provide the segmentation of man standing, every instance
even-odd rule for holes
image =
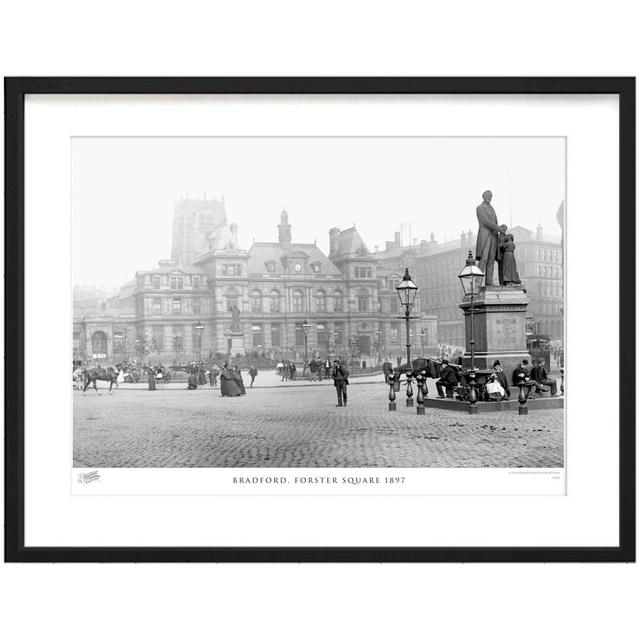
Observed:
[[[349,373],[347,369],[341,364],[339,358],[334,361],[334,366],[332,370],[332,376],[336,390],[338,403],[337,407],[347,406],[347,386],[349,383],[348,379]]]
[[[550,379],[544,365],[545,365],[545,360],[541,358],[533,369],[530,377],[540,385],[546,385],[550,387],[551,395],[552,397],[557,395],[557,381],[554,379]]]
[[[492,196],[492,192],[488,190],[482,194],[483,202],[478,206],[476,210],[479,226],[476,248],[476,260],[478,260],[478,266],[485,274],[485,285],[489,286],[493,286],[493,277],[494,263],[498,260],[499,234],[504,234],[503,230],[498,223],[497,217],[495,211],[491,205]]]

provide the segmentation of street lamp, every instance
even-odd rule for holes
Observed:
[[[377,363],[381,362],[382,338],[383,332],[381,329],[377,329],[376,331],[377,341],[376,339],[377,355]]]
[[[308,360],[308,334],[310,329],[312,325],[307,321],[306,319],[302,326],[304,332],[305,348],[305,364]]]
[[[406,337],[407,341],[406,345],[407,353],[407,363],[410,367],[411,357],[411,347],[410,328],[411,310],[413,306],[418,287],[413,282],[406,267],[402,281],[396,289],[397,290],[401,305],[404,307],[405,313],[404,317],[406,322]]]
[[[470,331],[471,335],[470,342],[471,369],[475,371],[475,356],[474,347],[475,343],[474,336],[474,296],[479,292],[485,274],[482,271],[477,265],[471,251],[469,251],[465,266],[458,276],[460,280],[465,296],[470,298]]]
[[[202,343],[201,338],[203,334],[205,328],[200,320],[197,325],[193,328],[196,334],[198,339],[198,362],[200,363],[202,359],[201,356],[201,349]]]
[[[144,346],[143,341],[139,338],[137,338],[135,342],[136,346],[136,350],[139,355],[140,359],[140,366],[144,365],[143,364],[144,352]]]

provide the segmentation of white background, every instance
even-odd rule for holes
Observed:
[[[529,566],[467,565],[445,566],[54,566],[5,566],[1,567],[3,620],[13,638],[211,637],[238,638],[267,637],[395,637],[589,638],[630,636],[637,627],[638,566]],[[303,10],[303,3],[225,3],[223,10],[209,3],[162,4],[112,2],[93,11],[79,3],[15,3],[0,17],[5,27],[0,48],[4,75],[275,75],[634,75],[638,73],[637,20],[627,2],[565,4],[541,2],[518,9],[510,2],[487,2],[429,6],[425,3],[326,2]]]

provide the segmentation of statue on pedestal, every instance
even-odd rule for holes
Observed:
[[[485,286],[493,286],[493,279],[494,263],[499,260],[499,234],[504,235],[504,231],[498,223],[497,217],[495,211],[491,205],[492,192],[488,190],[482,194],[483,202],[477,207],[476,212],[479,224],[476,247],[476,259],[479,267],[485,274]]]

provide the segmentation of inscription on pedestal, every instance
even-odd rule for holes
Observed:
[[[513,317],[498,317],[496,320],[495,330],[496,328],[496,336],[498,343],[503,345],[503,350],[515,350],[521,348],[522,336],[518,336],[518,327],[519,323],[517,319]]]

